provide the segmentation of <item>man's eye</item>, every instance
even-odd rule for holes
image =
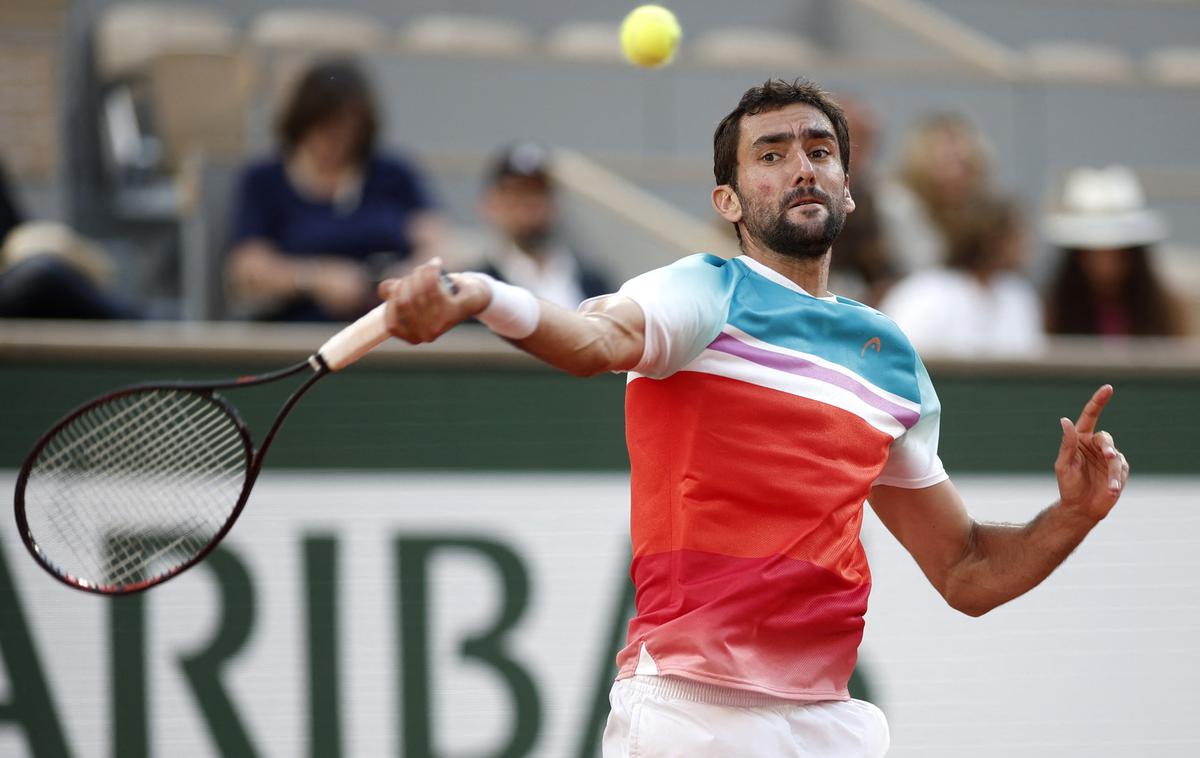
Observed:
[[[815,158],[824,158],[828,157],[832,154],[831,151],[825,148],[818,148],[810,152],[810,157]]]
[[[779,153],[775,152],[768,152],[762,156],[762,161],[770,163],[775,162],[782,157]]]

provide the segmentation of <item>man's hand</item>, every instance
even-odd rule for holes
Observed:
[[[387,302],[387,325],[392,335],[412,344],[431,342],[454,326],[477,315],[488,305],[491,295],[486,283],[468,274],[449,276],[458,292],[454,292],[442,281],[441,260],[436,258],[417,267],[406,276],[381,282],[378,288],[379,297]]]
[[[1103,431],[1095,431],[1101,412],[1113,395],[1112,385],[1104,385],[1096,391],[1085,407],[1074,425],[1068,418],[1062,418],[1063,437],[1055,468],[1062,506],[1070,511],[1096,521],[1103,519],[1117,502],[1129,476],[1129,466],[1124,455],[1116,448],[1112,435]]]

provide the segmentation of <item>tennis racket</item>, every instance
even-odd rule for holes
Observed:
[[[202,560],[228,533],[244,508],[270,446],[290,411],[318,380],[353,363],[388,337],[384,303],[332,337],[304,362],[273,372],[212,382],[145,383],[118,389],[78,408],[56,423],[37,443],[24,462],[16,483],[15,513],[19,534],[33,558],[52,576],[73,588],[106,595],[121,595],[141,591],[171,579]],[[257,451],[239,413],[217,390],[250,387],[307,373],[307,377],[282,405]],[[454,291],[449,279],[443,275],[443,284]]]

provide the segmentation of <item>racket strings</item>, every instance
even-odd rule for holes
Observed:
[[[163,523],[163,516],[155,507],[162,502],[163,488],[169,485],[178,494],[190,494],[197,483],[196,473],[211,454],[188,458],[189,449],[183,445],[190,437],[197,441],[196,451],[211,450],[210,438],[222,414],[215,406],[207,408],[209,418],[188,424],[190,416],[209,405],[203,397],[183,394],[183,403],[170,403],[174,398],[152,398],[116,414],[120,421],[139,433],[123,436],[121,444],[100,449],[91,469],[72,468],[62,484],[69,490],[79,486],[96,487],[100,501],[125,498],[127,513],[143,524]],[[107,575],[110,581],[125,581],[170,550],[151,550],[144,537],[115,534],[109,534]],[[193,554],[203,547],[214,532],[213,528],[205,529],[206,518],[176,519],[173,530],[184,535],[169,542],[171,548],[183,544],[185,554]],[[83,438],[91,442],[99,438],[91,423],[83,427]],[[158,443],[147,447],[140,458],[131,457],[146,439]],[[218,508],[216,528],[223,522],[229,505]],[[140,486],[131,488],[125,486],[131,475]],[[98,427],[108,429],[114,425],[106,418]],[[78,440],[70,440],[70,447],[79,451]],[[145,557],[140,565],[138,556]]]
[[[109,417],[96,412],[82,418],[78,431],[69,430],[62,436],[66,443],[61,450],[46,458],[57,467],[47,467],[61,475],[56,487],[56,500],[68,500],[82,485],[94,488],[98,500],[114,500],[122,494],[114,491],[114,484],[121,484],[122,474],[137,473],[144,483],[155,484],[152,473],[168,462],[161,452],[172,448],[175,440],[160,436],[165,424],[173,420],[171,415],[164,415],[165,423],[147,427],[154,437],[166,444],[150,449],[156,453],[135,465],[122,466],[120,462],[130,456],[129,441],[139,439],[136,434],[123,438],[123,443],[106,448],[96,446],[103,432],[111,431],[124,422],[136,429],[136,423],[144,423],[151,412],[165,410],[161,398],[143,398]],[[120,569],[137,562],[129,558],[144,551],[135,539],[109,535],[107,546],[108,570],[101,575],[119,578],[129,573]],[[64,509],[56,513],[55,525],[76,544],[83,544],[85,534],[91,534],[94,543],[96,525],[77,516],[94,514],[88,509],[78,513]],[[146,499],[140,490],[126,488],[125,496],[127,513],[146,524],[151,516]],[[96,450],[100,454],[80,465],[80,457]],[[197,401],[189,398],[189,406]]]
[[[237,423],[220,403],[203,394],[184,390],[156,389],[126,394],[97,405],[76,417],[46,442],[33,466],[24,491],[30,534],[47,561],[61,573],[95,584],[120,586],[174,571],[205,549],[227,521],[236,506],[245,480],[248,450]]]
[[[97,461],[99,470],[117,470],[128,461],[137,460],[140,475],[157,484],[163,484],[169,479],[171,484],[185,489],[196,484],[198,479],[207,476],[214,470],[220,470],[224,462],[220,455],[214,455],[209,442],[210,435],[219,431],[219,426],[227,420],[218,412],[203,426],[188,428],[188,414],[205,400],[195,395],[190,405],[168,409],[161,413],[147,413],[135,422],[146,424],[139,436],[130,435],[117,446],[103,450]],[[161,439],[161,444],[142,457],[133,458],[140,444],[147,437]],[[240,454],[243,449],[237,436],[224,439],[223,455]],[[186,446],[189,441],[194,442],[194,448]]]
[[[149,485],[161,487],[168,484],[187,494],[208,471],[220,470],[221,462],[211,457],[190,459],[183,457],[202,452],[206,442],[225,418],[219,411],[210,414],[207,423],[189,428],[189,415],[209,404],[202,396],[191,395],[181,404],[170,405],[161,397],[148,399],[158,402],[144,402],[137,405],[138,415],[130,417],[128,409],[117,416],[130,428],[138,428],[140,433],[112,438],[120,441],[108,447],[96,445],[95,461],[87,468],[58,468],[63,475],[61,485],[68,490],[82,486],[104,488],[113,484],[111,474],[117,474],[117,485],[122,484],[124,475],[134,470]],[[151,522],[159,516],[152,501],[148,501],[140,489],[126,491],[130,511]],[[235,436],[226,440],[226,451],[241,453],[240,438]],[[100,439],[86,423],[84,439],[94,442]],[[156,439],[159,444],[146,450],[138,450],[146,439]],[[83,449],[73,440],[68,447],[78,454]],[[63,456],[55,455],[55,463],[66,463]],[[100,427],[112,429],[111,421],[106,421]],[[195,443],[194,450],[187,446],[190,437]],[[207,470],[200,466],[205,463],[211,464]]]

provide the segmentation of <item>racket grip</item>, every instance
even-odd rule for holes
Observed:
[[[337,371],[355,362],[389,337],[386,321],[387,302],[381,304],[333,336],[320,347],[314,357],[319,356],[331,371]]]

